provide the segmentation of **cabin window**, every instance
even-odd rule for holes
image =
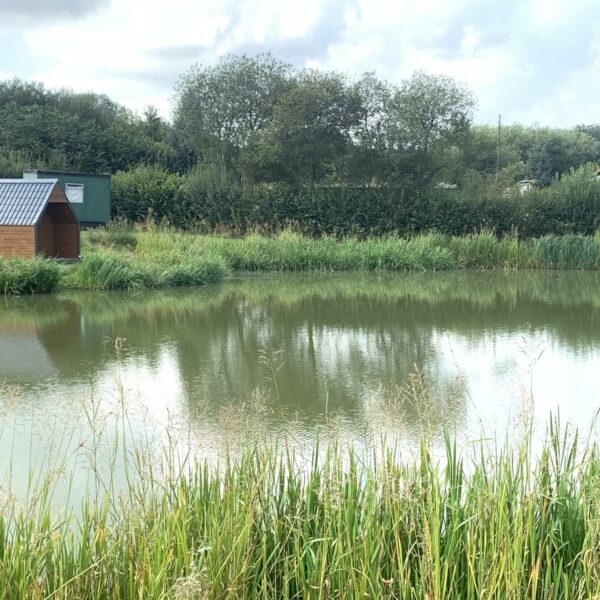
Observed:
[[[84,185],[79,183],[65,183],[65,192],[67,197],[71,203],[76,204],[82,204],[84,201]]]

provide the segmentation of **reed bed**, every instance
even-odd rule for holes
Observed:
[[[289,232],[285,232],[274,238],[252,235],[242,239],[211,237],[204,238],[203,243],[223,256],[233,271],[332,271],[355,270],[378,271],[442,271],[455,269],[460,266],[448,249],[436,244],[434,236],[420,236],[409,239],[395,237],[375,238],[363,240],[356,238],[348,238],[340,240],[330,237],[311,239]]]
[[[600,479],[600,461],[595,444],[581,445],[577,437],[553,423],[544,449],[533,460],[530,437],[515,449],[507,444],[490,454],[483,443],[463,454],[446,434],[445,455],[437,463],[424,442],[417,458],[405,460],[382,442],[367,455],[335,444],[323,451],[315,450],[309,465],[289,447],[254,446],[235,457],[223,458],[220,468],[201,465],[167,479],[148,476],[131,485],[120,500],[108,496],[101,502],[85,501],[81,512],[56,513],[50,508],[51,484],[38,489],[23,509],[5,507],[0,520],[0,585],[4,599],[185,599],[432,598],[447,599],[512,598],[594,598],[600,591]]]
[[[275,237],[252,235],[239,239],[214,236],[196,237],[186,234],[197,243],[221,256],[232,271],[278,272],[295,271],[342,271],[346,270],[367,271],[445,271],[463,269],[560,269],[595,270],[600,268],[600,236],[566,235],[550,235],[535,239],[521,239],[514,235],[498,237],[492,232],[486,231],[467,236],[453,237],[433,233],[404,238],[393,236],[366,239],[325,237],[314,239],[287,231]]]
[[[147,288],[184,287],[198,286],[220,282],[229,273],[223,257],[203,251],[200,247],[191,252],[172,251],[165,254],[154,253],[146,255],[136,253],[129,255],[123,253],[104,250],[91,252],[82,258],[80,262],[69,270],[64,279],[64,287],[95,290],[135,290]]]
[[[19,294],[48,293],[54,291],[60,283],[61,273],[59,265],[53,261],[48,261],[41,258],[37,258],[30,260],[18,259],[0,260],[0,293],[7,294]]]
[[[535,239],[521,240],[515,235],[500,237],[488,231],[461,237],[452,237],[433,233],[404,238],[394,236],[361,239],[353,237],[338,239],[332,237],[308,238],[287,230],[273,238],[254,234],[241,238],[202,236],[157,227],[141,232],[126,230],[121,222],[116,228],[87,232],[83,237],[82,261],[62,269],[52,261],[37,259],[33,261],[0,261],[0,289],[6,294],[49,292],[59,287],[99,290],[194,286],[220,282],[232,272],[284,272],[387,271],[419,272],[470,269],[561,269],[600,270],[600,236],[566,235],[550,235]]]

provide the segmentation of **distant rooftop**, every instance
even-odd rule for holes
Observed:
[[[67,171],[60,171],[41,169],[23,169],[23,176],[32,175],[39,173],[45,174],[53,176],[75,176],[79,177],[83,176],[92,177],[106,177],[110,178],[112,175],[105,173],[90,173]]]

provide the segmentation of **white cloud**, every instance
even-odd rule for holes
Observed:
[[[461,52],[463,55],[472,56],[475,52],[480,40],[480,36],[476,30],[471,26],[467,26],[464,30],[462,40],[461,38],[460,47]]]
[[[3,37],[0,46],[0,77],[16,75],[40,80],[49,86],[101,92],[137,110],[152,102],[167,116],[175,81],[194,61],[215,62],[222,53],[270,51],[277,56],[301,66],[316,66],[356,73],[374,70],[381,76],[395,82],[418,69],[450,75],[468,84],[479,97],[479,120],[492,122],[500,111],[510,120],[537,120],[543,124],[564,125],[600,119],[596,90],[600,66],[600,14],[595,5],[598,0],[419,0],[290,0],[284,4],[277,0],[156,0],[143,4],[130,0],[114,0],[106,8],[52,22],[38,20],[21,29],[20,37],[25,49],[17,72],[11,73],[11,63],[2,61]]]

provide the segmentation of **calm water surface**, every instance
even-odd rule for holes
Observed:
[[[413,448],[424,432],[440,444],[444,426],[456,431],[465,442],[487,435],[513,436],[532,417],[536,428],[544,427],[549,411],[560,411],[561,418],[588,429],[600,404],[600,274],[575,272],[467,273],[379,276],[353,275],[241,278],[213,288],[134,294],[67,293],[48,297],[14,298],[0,300],[0,485],[23,491],[34,474],[53,472],[78,486],[89,475],[91,463],[97,469],[107,468],[109,451],[117,429],[130,446],[158,447],[165,439],[180,451],[215,460],[228,448],[246,443],[249,432],[310,441],[317,430],[360,445],[383,434],[405,448]]]

